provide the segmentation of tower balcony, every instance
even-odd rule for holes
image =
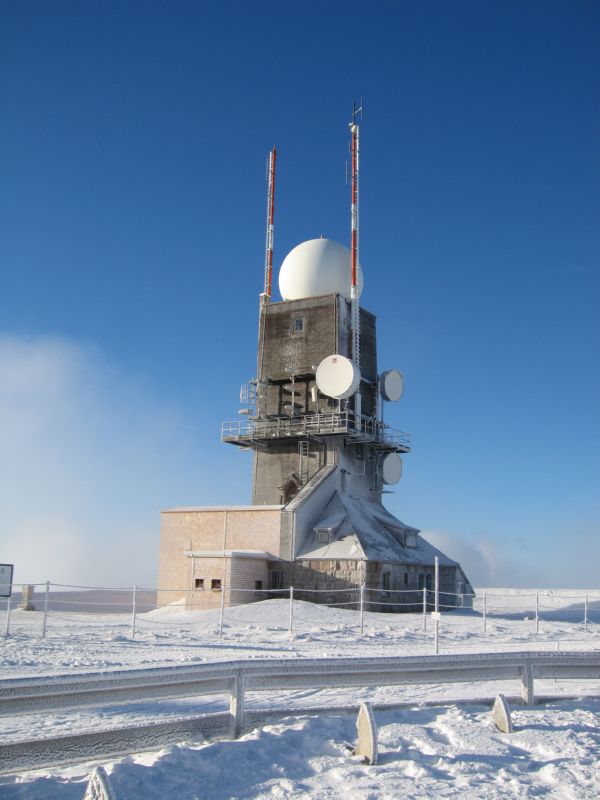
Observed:
[[[366,417],[357,418],[354,412],[346,410],[309,415],[302,415],[289,417],[247,418],[222,423],[221,434],[221,441],[244,447],[251,447],[256,444],[292,438],[301,439],[311,437],[343,436],[358,443],[373,444],[377,450],[410,453],[410,442],[408,434],[390,427],[379,421]]]

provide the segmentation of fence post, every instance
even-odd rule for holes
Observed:
[[[484,591],[483,596],[483,632],[485,635],[487,628],[487,611],[486,594]]]
[[[423,598],[422,602],[423,606],[423,631],[427,631],[427,590],[425,586],[423,588]]]
[[[44,639],[46,634],[47,620],[49,599],[50,581],[46,581],[45,590],[44,607],[42,623],[42,631],[41,635]]]
[[[131,630],[131,638],[135,638],[136,620],[136,599],[137,587],[134,583],[132,593],[132,607]]]
[[[535,613],[536,629],[536,633],[539,633],[539,593],[536,592],[536,609]]]
[[[584,631],[587,632],[588,622],[588,595],[586,594],[584,598]]]
[[[434,636],[435,654],[439,654],[439,557],[435,556],[435,567],[434,578],[435,594],[434,603],[435,607],[434,626]]]
[[[289,634],[291,635],[293,632],[293,610],[294,590],[293,586],[290,586],[290,590],[289,601],[290,599],[289,608]]]
[[[222,638],[223,633],[224,613],[224,608],[225,588],[223,583],[221,588],[220,609],[219,634],[219,638]]]
[[[364,628],[364,602],[365,586],[363,581],[360,587],[360,633],[363,634]]]
[[[6,614],[5,627],[5,637],[9,636],[10,617],[11,605],[11,599],[9,595],[7,598]]]

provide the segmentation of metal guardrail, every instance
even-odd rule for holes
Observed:
[[[410,449],[410,442],[408,434],[394,429],[378,421],[364,417],[357,418],[353,411],[341,411],[301,416],[251,419],[247,418],[222,423],[221,432],[221,441],[242,444],[258,440],[283,439],[290,437],[301,437],[331,435],[345,435],[355,439],[359,442],[375,442],[384,448],[395,449],[407,453]]]
[[[407,657],[303,659],[281,659],[202,664],[180,667],[164,667],[36,678],[17,678],[0,680],[0,716],[72,708],[220,694],[229,695],[229,714],[210,714],[106,731],[0,744],[0,772],[11,772],[53,764],[68,763],[146,749],[193,734],[239,736],[248,720],[244,709],[246,692],[268,692],[292,689],[321,689],[418,684],[433,684],[507,680],[519,680],[524,704],[534,704],[534,679],[600,679],[600,653],[580,653],[505,653]]]

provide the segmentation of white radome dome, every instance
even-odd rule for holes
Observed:
[[[279,288],[281,296],[286,301],[337,293],[345,297],[350,297],[351,289],[351,251],[341,244],[332,240],[321,238],[306,241],[295,247],[284,259],[279,272]],[[362,291],[363,285],[362,270],[358,267],[358,282],[359,296]]]

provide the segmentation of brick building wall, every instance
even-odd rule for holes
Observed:
[[[263,552],[272,557],[279,557],[281,513],[281,506],[239,507],[175,509],[161,512],[161,523],[157,602],[160,607],[184,599],[189,606],[200,608],[211,608],[220,605],[220,594],[213,586],[213,581],[221,581],[221,586],[231,586],[231,558],[226,558],[224,553],[238,550]],[[260,571],[257,567],[247,578],[251,583],[250,588],[254,588],[254,574]],[[266,565],[261,573],[266,581]],[[201,579],[203,586],[195,585]],[[244,575],[243,569],[237,574]]]

